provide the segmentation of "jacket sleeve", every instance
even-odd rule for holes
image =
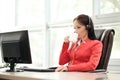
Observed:
[[[63,65],[70,61],[68,48],[69,47],[69,43],[63,43],[62,49],[60,53],[59,62],[60,65]]]
[[[88,62],[81,63],[73,65],[68,65],[68,71],[88,71],[95,70],[99,62],[101,56],[102,50],[102,43],[100,42],[96,42],[98,43],[95,43],[91,49],[91,54],[90,58]]]

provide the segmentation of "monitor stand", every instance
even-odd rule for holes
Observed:
[[[11,59],[10,61],[10,65],[9,68],[11,69],[7,70],[5,71],[7,72],[22,72],[24,70],[19,69],[15,69],[15,63],[14,59]]]

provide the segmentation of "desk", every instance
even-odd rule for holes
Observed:
[[[108,74],[104,73],[95,73],[81,72],[0,72],[0,78],[3,78],[0,80],[4,79],[11,80],[120,80],[120,74],[112,74],[106,73]]]

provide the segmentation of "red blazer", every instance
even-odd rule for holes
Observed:
[[[63,45],[60,55],[59,60],[59,64],[62,65],[63,65],[69,62],[68,69],[68,71],[88,71],[95,70],[99,62],[101,56],[102,50],[102,43],[100,41],[96,40],[93,40],[87,39],[76,48],[75,47],[76,43],[72,44],[71,48],[68,50],[69,44],[70,43],[63,43]]]

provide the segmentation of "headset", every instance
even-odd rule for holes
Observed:
[[[86,28],[88,31],[91,27],[90,23],[91,25],[91,20],[89,16],[88,17],[88,25],[87,23]]]

